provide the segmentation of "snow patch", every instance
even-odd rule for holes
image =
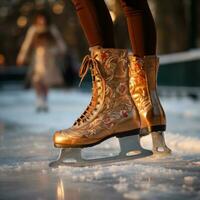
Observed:
[[[42,169],[40,170],[44,173],[43,169],[48,169],[48,162],[44,161],[40,161],[36,162],[26,162],[18,163],[11,165],[0,165],[0,172],[6,172],[11,171],[18,172],[26,170],[35,170]]]
[[[200,106],[200,102],[198,101],[193,101],[192,99],[186,98],[182,98],[173,97],[169,98],[161,98],[162,104],[166,113],[173,114],[181,116],[188,118],[196,117],[199,118]]]
[[[122,177],[121,176],[118,180],[118,183],[113,185],[113,188],[118,192],[123,193],[121,192],[126,192],[128,189],[128,185],[129,185],[126,178]]]
[[[128,192],[123,195],[125,197],[123,198],[135,200],[140,200],[141,198],[141,194],[143,197],[145,193],[146,194],[148,192],[143,192],[139,191],[141,192],[134,191],[130,191]]]
[[[130,179],[130,174],[136,178],[137,179],[139,179],[149,177],[155,177],[159,178],[160,177],[173,178],[177,176],[179,176],[183,174],[183,170],[170,169],[158,166],[154,166],[138,164],[134,164],[130,161],[123,165],[118,164],[114,164],[110,166],[105,166],[101,165],[92,167],[77,168],[71,167],[64,166],[66,167],[60,166],[59,168],[53,169],[52,168],[52,172],[60,174],[63,177],[70,177],[75,181],[84,182],[88,181],[90,182],[93,180],[100,180],[107,179],[115,177],[118,181],[113,187],[118,191],[123,191],[128,187],[127,182],[128,179]]]
[[[180,133],[176,133],[166,132],[165,134],[165,138],[167,145],[171,150],[172,148],[172,152],[180,154],[185,154],[183,155],[190,154],[199,154],[200,152],[200,138],[196,137],[186,136],[181,135]],[[142,138],[141,143],[143,147],[148,149],[152,149],[152,147],[151,136],[149,135]]]

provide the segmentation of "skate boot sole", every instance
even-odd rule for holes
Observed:
[[[140,133],[140,129],[136,129],[132,130],[124,132],[116,133],[108,136],[102,139],[97,142],[89,144],[85,144],[73,145],[57,144],[54,144],[54,147],[59,148],[84,148],[91,147],[97,145],[110,138],[114,137],[121,138],[134,135],[139,135]]]

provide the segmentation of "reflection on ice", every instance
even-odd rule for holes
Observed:
[[[57,184],[57,200],[65,200],[64,186],[63,185],[62,179],[59,178]]]

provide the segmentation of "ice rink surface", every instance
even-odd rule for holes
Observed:
[[[119,163],[107,166],[101,165],[93,167],[76,168],[70,167],[61,167],[57,169],[52,169],[48,167],[49,162],[57,158],[59,150],[54,148],[52,142],[52,135],[55,130],[69,127],[73,122],[81,113],[90,100],[90,94],[81,92],[77,90],[52,90],[50,94],[49,101],[50,109],[48,113],[36,113],[34,105],[35,97],[32,90],[25,91],[19,90],[4,90],[0,91],[0,200],[16,199],[45,200],[47,199],[66,200],[109,200],[113,199],[118,200],[123,199],[146,200],[178,200],[189,199],[200,200],[200,100],[194,101],[186,97],[184,98],[169,97],[161,99],[167,115],[168,127],[166,134],[167,145],[173,150],[172,156],[162,159],[154,159],[150,158],[141,160]],[[118,140],[113,138],[95,147],[89,149],[85,149],[83,153],[88,157],[92,158],[108,155],[115,155],[119,151]],[[151,147],[151,139],[148,135],[142,141],[143,146],[149,150]]]

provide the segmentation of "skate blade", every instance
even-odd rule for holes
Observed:
[[[142,148],[139,141],[139,136],[135,135],[131,136],[129,136],[121,138],[119,138],[119,142],[121,151],[117,156],[112,156],[103,158],[95,159],[86,159],[82,158],[81,153],[81,148],[76,148],[66,149],[68,148],[61,149],[60,154],[57,160],[50,163],[49,166],[55,168],[61,166],[85,167],[89,166],[102,165],[107,165],[119,162],[124,162],[124,161],[140,159],[144,158],[149,157],[153,154],[152,151],[147,150]]]
[[[153,146],[153,157],[156,158],[161,158],[163,157],[170,156],[172,152],[171,149],[168,148],[165,141],[164,134],[162,131],[156,131],[158,132],[153,132],[151,133]]]

